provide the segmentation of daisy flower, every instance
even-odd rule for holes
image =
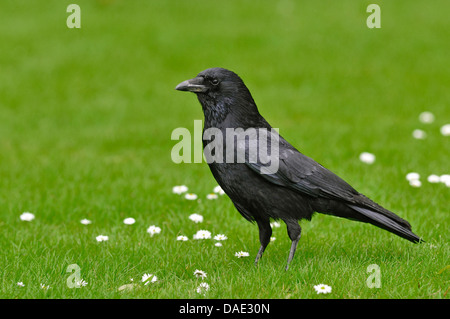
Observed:
[[[206,230],[201,230],[197,231],[197,233],[193,235],[193,238],[198,240],[199,239],[210,239],[211,237],[211,232],[210,232]]]
[[[239,258],[244,257],[248,257],[249,255],[249,253],[248,252],[240,251],[241,252],[237,252],[236,251],[235,256]]]
[[[177,236],[176,240],[179,241],[188,241],[188,237],[183,235],[179,235],[181,236]]]
[[[88,284],[85,280],[81,279],[82,280],[76,281],[76,286],[79,287],[83,287],[87,285]]]
[[[127,225],[131,225],[135,223],[135,219],[130,217],[131,218],[125,218],[123,221],[123,223]]]
[[[41,289],[47,290],[51,288],[50,286],[47,286],[41,283],[40,285]]]
[[[406,175],[406,179],[409,181],[416,180],[420,179],[420,175],[418,173],[414,172],[411,172]]]
[[[222,186],[217,185],[219,186],[216,186],[213,190],[213,192],[218,194],[221,195],[225,194],[225,193],[221,187]]]
[[[427,135],[426,132],[420,129],[415,129],[412,134],[412,136],[416,139],[425,139]]]
[[[446,124],[444,125],[440,128],[440,131],[443,136],[450,136],[450,124]]]
[[[276,237],[270,237],[270,241],[272,242],[276,240]]]
[[[172,192],[176,194],[180,194],[184,193],[188,191],[188,187],[184,185],[178,185],[180,186],[175,186],[172,188]]]
[[[207,276],[206,272],[205,272],[201,270],[196,269],[194,272],[194,276],[196,276],[198,278],[202,278],[202,279],[207,277]]]
[[[29,212],[25,212],[20,215],[20,219],[23,221],[32,221],[35,217],[35,215]]]
[[[331,293],[332,289],[330,286],[323,284],[318,284],[320,285],[315,285],[314,288],[318,294],[324,293],[323,294]]]
[[[420,122],[427,124],[429,124],[433,122],[435,118],[434,114],[430,112],[427,111],[420,113],[419,118]]]
[[[192,193],[186,193],[184,197],[186,198],[184,199],[191,200],[196,200],[198,196],[196,194]]]
[[[142,277],[141,281],[145,284],[143,285],[147,285],[147,284],[156,282],[158,280],[156,276],[152,274],[144,274]]]
[[[432,175],[429,175],[427,179],[429,183],[439,183],[440,181],[440,176],[434,174],[430,174]]]
[[[161,232],[161,228],[154,225],[151,225],[147,230],[147,231],[151,236],[152,237],[154,236],[152,235],[159,234]]]
[[[196,223],[200,223],[203,222],[203,216],[199,214],[194,213],[189,216],[189,219]]]
[[[228,239],[228,237],[226,235],[222,234],[216,234],[218,235],[214,236],[214,239],[218,241],[222,241]]]
[[[210,288],[210,287],[207,283],[203,282],[197,287],[196,291],[197,293],[205,295],[205,294]]]
[[[23,287],[26,285],[22,283],[24,282],[17,282],[17,284],[19,287]]]
[[[218,242],[216,243],[215,244],[216,247],[220,247],[223,245],[219,242]]]
[[[210,200],[217,199],[218,197],[218,195],[214,193],[211,193],[207,195],[206,198]]]
[[[368,152],[364,152],[360,154],[359,158],[361,162],[368,164],[372,164],[374,163],[376,158],[374,154]]]
[[[79,222],[85,225],[91,224],[93,222],[87,219],[83,219]]]
[[[109,240],[109,237],[108,236],[100,235],[96,237],[96,239],[98,242],[107,241]]]
[[[271,223],[270,224],[271,228],[279,228],[281,225],[279,222],[275,221]]]
[[[417,188],[422,186],[422,184],[420,180],[412,180],[409,182],[410,186]]]

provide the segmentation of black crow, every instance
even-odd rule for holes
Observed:
[[[295,252],[302,233],[298,221],[304,219],[310,220],[314,212],[327,214],[372,224],[415,243],[420,242],[420,238],[412,232],[410,224],[390,211],[382,207],[357,191],[345,181],[312,159],[302,154],[278,134],[277,170],[263,171],[266,162],[256,160],[250,161],[247,157],[241,161],[225,161],[209,161],[208,164],[215,179],[232,201],[243,217],[252,222],[256,222],[259,229],[260,248],[255,259],[256,265],[270,241],[272,230],[270,224],[271,219],[282,220],[286,223],[288,235],[292,242],[286,268],[287,270]],[[176,86],[176,90],[194,92],[202,106],[205,118],[204,131],[214,128],[226,136],[227,129],[260,129],[271,130],[272,128],[260,114],[250,92],[240,77],[233,72],[222,68],[211,68],[201,72],[194,78],[183,82]],[[258,135],[249,134],[245,143],[226,143],[220,144],[222,154],[235,153],[243,146],[248,156],[251,139],[258,139]],[[205,149],[213,141],[211,137],[207,138],[204,133],[203,142]],[[270,146],[274,143],[269,141]]]

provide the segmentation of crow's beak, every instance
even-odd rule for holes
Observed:
[[[208,89],[208,87],[204,85],[204,81],[203,77],[197,77],[192,79],[183,82],[177,85],[175,89],[181,91],[187,91],[191,92],[198,93],[206,92]]]

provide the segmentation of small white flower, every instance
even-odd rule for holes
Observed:
[[[199,230],[195,235],[194,233],[193,238],[197,240],[202,239],[207,239],[211,238],[211,232],[210,232],[206,230]]]
[[[450,136],[450,124],[446,124],[444,125],[440,128],[440,131],[443,136]]]
[[[19,287],[23,287],[26,285],[22,283],[24,282],[17,282],[17,284]]]
[[[83,219],[79,222],[85,225],[91,224],[93,222],[87,219]]]
[[[155,234],[159,234],[161,232],[161,228],[154,225],[151,225],[147,230],[147,231],[151,236],[152,238]]]
[[[125,218],[123,221],[123,223],[127,225],[131,225],[135,223],[135,219],[130,217],[131,218]]]
[[[440,181],[440,176],[433,174],[431,175],[429,175],[427,179],[429,183],[439,183]]]
[[[214,236],[214,239],[218,241],[222,241],[228,239],[228,237],[226,235],[222,234],[216,234],[218,235]]]
[[[367,164],[372,164],[374,163],[376,158],[374,154],[367,152],[362,152],[359,157],[360,161]]]
[[[240,251],[238,252],[237,253],[236,251],[235,256],[239,258],[244,257],[248,257],[249,255],[249,253],[248,252]]]
[[[205,272],[201,270],[196,269],[194,272],[194,276],[196,276],[198,278],[202,278],[202,279],[207,277],[207,276],[206,272]]]
[[[275,221],[271,223],[270,222],[270,226],[273,228],[279,228],[281,225],[279,222]]]
[[[32,221],[35,217],[35,215],[29,212],[25,212],[20,215],[20,219],[23,221]]]
[[[332,289],[330,286],[323,284],[318,284],[320,285],[315,285],[314,288],[318,294],[324,293],[323,294],[331,293]]]
[[[189,219],[196,223],[200,223],[203,222],[203,216],[199,214],[194,213],[189,216]]]
[[[218,186],[216,186],[213,190],[214,193],[218,193],[220,195],[224,195],[225,193],[219,184]]]
[[[147,284],[156,282],[158,280],[156,276],[152,274],[144,274],[142,277],[141,281],[145,284],[143,285],[147,285]]]
[[[276,237],[270,237],[270,241],[272,242],[276,240]]]
[[[77,287],[83,287],[87,285],[88,284],[85,280],[81,279],[81,280],[75,282],[77,283],[75,283]]]
[[[188,237],[186,236],[180,235],[182,236],[177,236],[177,239],[175,240],[180,241],[188,241]]]
[[[406,175],[406,179],[409,181],[416,180],[420,179],[420,175],[418,173],[414,172],[411,172]]]
[[[427,111],[420,113],[419,118],[420,122],[427,124],[428,124],[433,122],[435,118],[433,113]]]
[[[184,197],[186,198],[184,199],[191,200],[196,200],[198,196],[196,194],[192,193],[186,193]]]
[[[47,286],[41,283],[40,285],[41,289],[47,290],[51,288],[50,286]]]
[[[222,243],[218,242],[214,244],[216,245],[214,246],[218,247],[222,247]]]
[[[206,198],[210,200],[217,199],[218,197],[218,195],[214,193],[211,193],[207,195]]]
[[[205,294],[210,288],[210,287],[207,283],[203,282],[197,287],[196,292],[200,294]]]
[[[426,132],[420,129],[415,129],[412,134],[412,136],[416,139],[425,139],[427,136]]]
[[[188,191],[188,187],[184,185],[178,185],[180,186],[175,186],[172,188],[172,192],[176,194],[181,194]]]
[[[100,235],[96,237],[96,239],[98,242],[107,241],[109,240],[109,237],[108,236]]]
[[[422,186],[422,184],[420,180],[412,180],[409,182],[410,186],[417,188]]]

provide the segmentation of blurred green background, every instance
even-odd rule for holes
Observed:
[[[423,176],[449,174],[450,143],[439,132],[440,126],[450,122],[450,26],[448,1],[377,1],[381,8],[381,29],[369,29],[366,24],[368,1],[161,1],[77,0],[81,10],[81,29],[69,29],[66,24],[68,1],[19,1],[1,0],[0,8],[0,240],[2,251],[3,282],[10,285],[21,279],[10,277],[30,267],[30,260],[16,261],[25,251],[19,242],[27,242],[36,252],[69,247],[74,235],[80,233],[79,219],[87,217],[101,221],[98,232],[110,229],[131,215],[144,224],[157,223],[167,225],[176,234],[181,211],[199,211],[195,204],[175,202],[170,187],[184,183],[200,194],[207,194],[216,185],[206,164],[174,164],[169,156],[175,142],[170,139],[172,130],[178,127],[193,129],[193,120],[204,118],[196,96],[174,91],[175,85],[210,67],[225,67],[238,73],[250,89],[261,113],[288,140],[300,150],[340,175],[357,189],[410,221],[415,232],[442,245],[434,274],[448,262],[448,210],[449,188],[425,183],[421,189],[412,189],[405,180],[406,172],[417,171]],[[218,214],[210,214],[211,226],[236,235],[253,254],[258,248],[257,230],[241,218],[228,201],[217,208],[201,208]],[[325,242],[335,240],[333,232],[343,220],[318,217],[325,228],[309,235],[312,243],[319,233]],[[344,222],[343,243],[352,241],[352,231],[364,238],[360,224]],[[37,214],[32,235],[17,218],[24,210]],[[374,153],[378,160],[371,167],[359,162],[358,156],[363,150]],[[271,252],[283,264],[290,243],[283,232],[283,248]],[[432,286],[441,298],[448,286],[448,275],[444,281],[439,276]],[[425,126],[417,120],[422,111],[432,111],[436,118],[434,123]],[[401,241],[382,231],[363,228],[374,237]],[[429,133],[426,140],[414,140],[410,134],[418,127]],[[45,278],[47,269],[33,263],[37,274]],[[80,242],[95,235],[83,233],[74,237]],[[121,248],[125,256],[127,247],[125,242]],[[345,296],[358,296],[356,291]],[[431,296],[423,291],[418,296]]]

